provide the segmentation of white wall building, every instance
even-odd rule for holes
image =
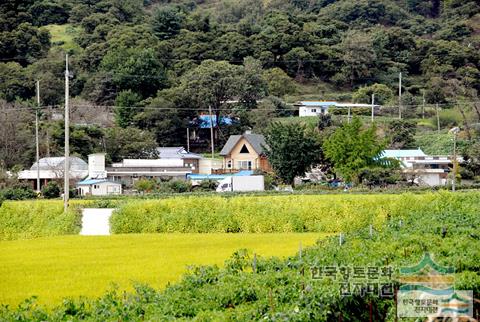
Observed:
[[[383,157],[396,159],[400,161],[403,172],[407,174],[412,178],[413,182],[420,185],[437,186],[446,185],[448,182],[448,175],[453,167],[452,160],[449,156],[427,156],[420,148],[415,150],[385,150],[383,153]],[[461,162],[463,158],[459,158],[458,161]]]
[[[328,114],[330,108],[347,108],[349,116],[351,114],[351,110],[355,108],[372,108],[371,104],[346,103],[342,103],[331,101],[301,101],[293,105],[299,107],[299,117],[317,116],[323,114]],[[373,108],[378,108],[380,105],[373,105]]]
[[[106,180],[100,179],[88,179],[77,183],[77,188],[80,196],[97,196],[114,195],[118,195],[122,193],[122,184],[118,182],[114,182]]]
[[[299,117],[317,116],[321,114],[328,114],[329,107],[337,105],[336,104],[336,102],[318,101],[301,101],[294,105],[299,107]]]

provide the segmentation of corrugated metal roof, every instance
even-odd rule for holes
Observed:
[[[103,179],[88,179],[81,181],[76,184],[79,185],[88,185],[104,183],[108,182],[109,183],[117,184],[121,185],[121,183],[117,182],[115,182]]]
[[[234,135],[230,136],[219,154],[223,156],[229,154],[240,140],[243,137],[253,148],[258,155],[263,154],[264,152],[263,146],[266,146],[265,136],[258,134],[245,134],[241,135]]]
[[[420,149],[407,149],[403,150],[384,150],[382,154],[382,157],[390,158],[394,158],[415,157],[424,157],[427,155]]]
[[[64,170],[64,163],[65,157],[46,157],[39,159],[38,165],[40,166],[40,170]],[[69,157],[69,162],[70,170],[88,170],[88,165],[85,161],[80,158],[72,156],[73,157]],[[29,170],[37,170],[37,162],[35,162]]]
[[[185,148],[181,147],[158,147],[157,150],[160,159],[179,159],[177,158],[186,159],[201,159],[202,157],[201,155],[193,153],[187,152]]]
[[[311,107],[330,106],[334,106],[338,103],[337,102],[331,101],[301,101],[294,105],[306,106]]]

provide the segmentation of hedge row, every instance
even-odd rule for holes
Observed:
[[[434,193],[391,195],[320,195],[270,196],[238,196],[229,198],[221,196],[199,197],[179,197],[160,200],[144,200],[124,202],[111,218],[111,228],[114,233],[155,233],[178,232],[203,233],[216,232],[243,232],[247,233],[263,232],[325,232],[330,233],[352,231],[370,224],[378,225],[388,217],[399,217],[406,214],[419,212],[429,214],[442,211],[443,200],[448,200],[459,209],[467,207],[466,211],[477,211],[480,200],[480,193],[476,192],[452,194],[447,192]]]
[[[0,240],[6,240],[30,238],[59,235],[74,234],[80,233],[81,225],[81,216],[78,207],[74,206],[66,213],[63,212],[63,201],[39,200],[32,200],[30,201],[4,201],[0,208]]]

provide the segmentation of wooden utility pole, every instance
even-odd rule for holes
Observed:
[[[41,192],[40,185],[40,169],[39,158],[40,160],[39,153],[39,120],[40,98],[40,83],[37,79],[36,84],[36,94],[37,106],[35,112],[35,131],[36,149],[36,153],[37,173],[36,188],[37,192]]]
[[[211,158],[214,159],[214,134],[213,121],[213,117],[212,112],[211,105],[209,105],[210,124],[211,134]]]
[[[352,122],[351,121],[351,108],[352,107],[348,106],[348,123]]]
[[[64,165],[64,212],[68,211],[69,195],[69,172],[70,168],[69,163],[69,80],[70,74],[69,76],[68,61],[68,53],[66,56],[65,85],[65,114],[64,118],[65,122],[64,126],[65,126],[64,132],[65,134],[65,144]]]
[[[453,167],[452,186],[452,192],[455,192],[456,190],[456,183],[457,165],[456,147],[457,133],[457,129],[454,129],[453,134],[454,134],[453,143]]]
[[[439,105],[440,104],[436,103],[436,110],[437,126],[437,133],[440,133],[440,125],[439,110]]]
[[[190,134],[189,127],[187,127],[187,152],[190,152]]]
[[[422,107],[422,119],[426,118],[425,117],[425,101],[426,103],[425,96],[425,90],[421,91],[423,92]]]
[[[400,71],[399,76],[399,119],[402,119],[402,74]]]

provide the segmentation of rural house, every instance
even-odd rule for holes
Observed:
[[[103,179],[88,179],[77,183],[77,190],[80,196],[98,196],[113,195],[117,195],[122,194],[122,184],[118,182],[114,182]]]
[[[264,148],[266,144],[264,136],[257,134],[252,134],[249,130],[242,135],[234,135],[230,136],[220,153],[223,158],[223,167],[225,172],[235,172],[243,170],[257,170],[270,171],[271,169],[270,165],[264,152]]]
[[[431,156],[427,155],[420,149],[414,149],[410,150],[406,149],[407,150],[385,150],[382,155],[385,158],[392,158],[401,162],[401,167],[404,173],[410,176],[412,181],[417,184],[427,186],[440,186],[448,184],[448,174],[450,173],[453,166],[452,159],[448,156]],[[458,161],[462,161],[461,156]]]

